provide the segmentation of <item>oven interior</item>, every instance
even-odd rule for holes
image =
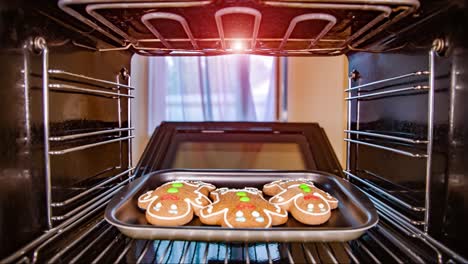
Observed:
[[[467,249],[463,239],[468,233],[465,223],[467,210],[466,171],[467,106],[468,54],[466,45],[467,1],[367,0],[304,1],[250,0],[216,1],[135,1],[62,0],[56,1],[22,1],[0,4],[0,22],[2,70],[2,119],[0,132],[1,166],[1,242],[0,257],[4,263],[80,263],[308,263],[467,262]],[[269,140],[274,131],[282,130],[282,123],[164,123],[155,130],[138,162],[134,165],[132,147],[138,136],[134,123],[143,114],[135,110],[136,90],[149,88],[133,86],[139,74],[132,72],[131,56],[216,56],[236,53],[273,56],[286,60],[291,57],[346,56],[348,60],[348,86],[344,87],[347,119],[343,137],[346,143],[346,163],[341,166],[321,125],[315,123],[312,137],[320,146],[312,150],[303,147],[306,141],[301,134],[283,133],[278,142],[285,142],[276,157],[282,161],[289,158],[299,163],[275,162],[277,169],[294,170],[319,169],[342,177],[359,187],[373,202],[379,213],[380,223],[358,239],[349,242],[283,243],[236,243],[168,240],[154,241],[129,239],[103,219],[104,209],[113,195],[130,182],[152,171],[170,168],[219,169],[230,167],[241,169],[271,169],[266,161],[255,163],[235,162],[239,154],[232,150]],[[206,143],[212,144],[213,153],[204,153],[213,159],[223,150],[231,159],[219,158],[215,165],[189,159]],[[213,143],[213,131],[224,131]],[[299,162],[297,156],[298,148],[305,159]],[[292,156],[279,156],[289,151]]]

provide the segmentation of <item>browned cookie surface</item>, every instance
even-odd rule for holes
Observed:
[[[233,189],[221,188],[211,193],[210,197],[214,200],[213,204],[206,207],[201,210],[199,216],[202,223],[210,225],[220,225],[224,227],[237,228],[245,228],[249,227],[258,228],[267,228],[276,225],[284,224],[288,218],[287,212],[279,207],[271,204],[263,198],[262,192],[255,188]]]
[[[316,225],[327,222],[331,215],[331,210],[338,207],[338,201],[329,194],[314,186],[313,181],[306,179],[299,179],[295,180],[279,180],[265,185],[263,189],[265,193],[273,196],[269,201],[273,204],[277,205],[290,212],[295,219],[305,224]]]
[[[198,181],[174,181],[166,183],[152,191],[150,191],[140,196],[138,200],[138,206],[146,211],[145,215],[148,222],[154,225],[167,226],[176,226],[183,225],[191,221],[193,217],[193,214],[198,215],[200,210],[205,206],[211,204],[211,202],[208,197],[209,192],[215,189],[215,186],[210,184]]]

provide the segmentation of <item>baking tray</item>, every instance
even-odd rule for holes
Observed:
[[[350,183],[345,180],[334,175],[316,171],[298,172],[258,171],[216,171],[167,170],[154,172],[128,184],[112,198],[106,209],[105,217],[108,222],[117,227],[124,235],[137,239],[158,239],[237,242],[295,242],[324,241],[348,241],[358,238],[368,229],[377,224],[378,220],[377,212],[372,203],[365,195]],[[290,216],[288,222],[284,225],[268,228],[227,228],[203,225],[197,217],[185,226],[163,227],[154,226],[147,223],[144,212],[137,207],[137,200],[140,195],[169,181],[182,180],[198,180],[213,184],[218,187],[229,187],[234,188],[255,187],[261,190],[264,184],[277,180],[286,179],[293,179],[305,178],[313,180],[317,187],[328,192],[339,200],[339,207],[332,211],[331,218],[324,224],[317,226],[310,226],[302,224]]]

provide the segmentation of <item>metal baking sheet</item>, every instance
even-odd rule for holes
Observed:
[[[123,234],[136,239],[158,239],[181,240],[242,242],[277,242],[348,241],[358,238],[368,229],[377,224],[378,220],[377,212],[372,203],[365,195],[350,183],[343,179],[327,173],[312,171],[305,172],[239,171],[201,171],[179,170],[168,170],[151,173],[130,183],[112,198],[106,209],[105,217],[108,222],[118,228]],[[137,207],[137,200],[140,195],[167,182],[177,180],[199,180],[213,184],[218,187],[229,187],[233,188],[254,187],[261,189],[267,183],[284,178],[291,179],[305,178],[313,180],[318,187],[328,192],[339,200],[339,207],[332,211],[331,218],[324,224],[316,226],[310,226],[302,224],[290,216],[288,222],[284,225],[268,228],[227,228],[203,225],[196,215],[191,222],[184,226],[164,227],[153,226],[145,220],[145,212]]]

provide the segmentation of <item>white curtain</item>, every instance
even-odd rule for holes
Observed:
[[[276,117],[276,58],[272,57],[249,55],[226,55],[224,56],[202,57],[152,57],[148,59],[149,89],[148,102],[149,134],[162,121],[274,121]]]

